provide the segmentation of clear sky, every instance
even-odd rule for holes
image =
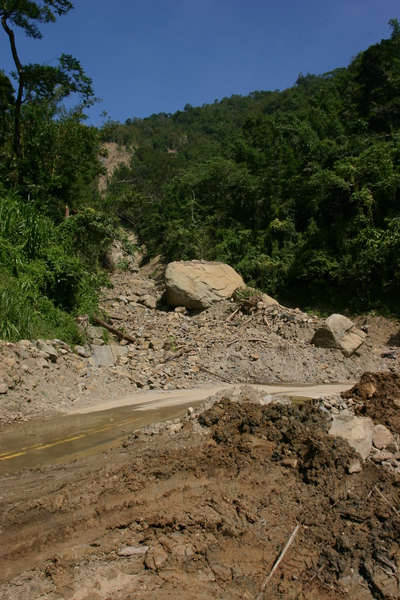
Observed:
[[[300,73],[320,74],[347,65],[361,50],[390,36],[389,19],[400,18],[400,0],[74,0],[75,9],[52,24],[42,26],[43,40],[32,40],[15,30],[21,63],[38,62],[53,64],[62,53],[70,54],[79,59],[87,75],[92,78],[95,93],[103,101],[90,109],[89,123],[100,126],[104,119],[100,116],[103,110],[114,120],[124,122],[127,118],[142,117],[161,112],[172,113],[183,108],[188,103],[197,106],[234,94],[246,95],[255,90],[281,90],[293,85]],[[0,28],[0,68],[9,73],[13,66],[6,33]]]

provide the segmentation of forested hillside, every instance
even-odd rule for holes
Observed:
[[[130,146],[133,153],[131,165],[120,167],[110,183],[106,204],[134,224],[151,254],[162,253],[168,260],[200,258],[225,261],[238,270],[248,282],[287,301],[346,307],[359,310],[375,307],[397,307],[400,297],[400,167],[399,163],[400,103],[400,28],[397,20],[391,20],[392,36],[360,53],[348,67],[322,75],[300,75],[293,88],[282,91],[254,92],[247,97],[235,96],[195,108],[189,105],[174,114],[158,114],[142,120],[128,119],[124,125],[110,122],[101,130],[103,139]]]
[[[142,120],[133,117],[122,124],[110,120],[100,129],[85,124],[87,108],[97,101],[91,81],[76,58],[62,54],[56,66],[25,63],[20,55],[14,32],[18,30],[35,39],[41,39],[40,25],[56,21],[74,7],[68,0],[5,2],[0,6],[0,19],[16,68],[11,76],[0,70],[0,339],[53,335],[72,342],[80,340],[74,316],[97,311],[97,289],[105,282],[104,259],[120,223],[135,229],[151,256],[161,253],[169,260],[202,258],[227,262],[241,273],[247,283],[277,296],[282,302],[365,311],[371,308],[398,310],[400,295],[400,150],[400,27],[397,20],[391,20],[392,37],[363,51],[348,67],[322,75],[300,75],[293,88],[282,91],[256,91],[245,97],[236,95],[198,107],[187,106],[173,114],[156,114]],[[120,166],[110,181],[106,195],[98,191],[98,180],[104,169],[100,160],[104,141],[114,141],[132,151],[131,164]]]

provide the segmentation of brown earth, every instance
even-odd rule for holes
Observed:
[[[167,311],[163,304],[158,265],[150,264],[147,268],[118,271],[112,276],[114,287],[104,291],[103,305],[112,323],[135,338],[112,367],[100,367],[64,344],[49,340],[58,352],[54,362],[36,345],[1,345],[0,368],[3,390],[0,396],[0,421],[4,427],[19,420],[40,419],[76,406],[89,407],[137,390],[192,389],[203,384],[227,382],[246,384],[239,392],[220,393],[186,417],[131,433],[120,447],[58,466],[25,470],[0,477],[0,596],[1,600],[43,599],[47,600],[210,599],[389,599],[400,598],[400,494],[399,413],[400,388],[398,342],[399,323],[372,314],[355,320],[367,333],[367,341],[354,356],[346,358],[337,350],[316,348],[309,343],[321,319],[286,307],[254,310],[249,316],[227,301],[199,314]],[[364,462],[344,440],[328,436],[332,413],[354,411],[384,425],[394,434],[391,451],[381,459],[369,457]],[[360,380],[344,397],[307,403],[302,407],[268,404],[248,383],[309,383]],[[118,338],[108,341],[122,352]]]
[[[221,394],[206,407],[171,425],[137,431],[120,447],[93,458],[57,467],[12,474],[1,480],[1,574],[0,595],[3,600],[42,599],[107,600],[186,598],[190,599],[230,598],[337,599],[399,598],[400,534],[400,477],[367,460],[359,471],[351,472],[358,455],[343,440],[326,435],[330,420],[313,404],[303,406],[259,405],[253,391],[246,390],[233,400]],[[385,396],[384,377],[380,389]]]
[[[350,390],[342,394],[344,398],[351,397],[356,400],[362,400],[361,405],[356,408],[356,414],[371,417],[374,422],[383,424],[387,427],[394,433],[400,434],[400,398],[399,394],[400,384],[400,375],[397,373],[365,373],[357,384]]]

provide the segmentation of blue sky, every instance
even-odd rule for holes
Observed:
[[[103,101],[90,109],[89,124],[102,125],[101,111],[107,111],[110,118],[123,122],[128,118],[149,116],[153,113],[181,111],[186,103],[197,106],[234,94],[247,95],[250,91],[284,89],[293,85],[300,73],[320,74],[349,64],[353,57],[370,45],[390,36],[389,19],[400,18],[399,0],[74,0],[75,9],[55,23],[42,27],[43,40],[31,40],[16,30],[17,43],[21,61],[54,64],[62,53],[71,54],[80,60],[86,74],[92,78],[95,92]],[[13,67],[7,35],[0,29],[0,66],[7,74]]]

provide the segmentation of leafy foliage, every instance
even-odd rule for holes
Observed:
[[[13,27],[20,28],[27,35],[36,39],[41,39],[40,24],[53,22],[74,7],[68,0],[5,0],[0,7],[0,17],[3,28],[8,37],[16,71],[11,74],[17,84],[16,91],[7,76],[0,70],[0,338],[13,340],[30,336],[58,337],[75,344],[81,339],[73,315],[78,312],[90,313],[97,311],[97,289],[105,280],[100,268],[105,254],[114,236],[116,219],[96,209],[98,200],[97,177],[103,171],[99,159],[99,131],[84,125],[84,110],[95,101],[92,84],[78,60],[64,53],[56,66],[22,63],[19,57]],[[63,104],[67,98],[77,99],[77,104],[68,110]],[[66,206],[71,208],[71,218],[65,218]]]
[[[108,217],[92,210],[89,215],[82,211],[57,225],[48,217],[43,215],[14,195],[8,195],[0,199],[0,300],[0,338],[13,340],[21,337],[44,336],[50,332],[66,341],[77,342],[80,338],[73,316],[74,312],[91,314],[97,310],[97,290],[105,281],[105,277],[96,273],[99,262],[110,244],[113,221]]]
[[[361,309],[385,305],[396,309],[399,295],[398,263],[393,254],[397,245],[400,192],[399,130],[400,126],[400,25],[392,19],[392,36],[360,53],[347,68],[320,75],[300,75],[294,87],[280,92],[254,92],[247,97],[235,96],[195,108],[189,105],[177,113],[153,115],[146,119],[129,119],[124,125],[108,124],[102,131],[102,137],[132,147],[132,162],[115,173],[105,202],[136,223],[141,238],[152,254],[162,252],[168,260],[200,258],[227,261],[255,286],[290,301],[327,303]]]

